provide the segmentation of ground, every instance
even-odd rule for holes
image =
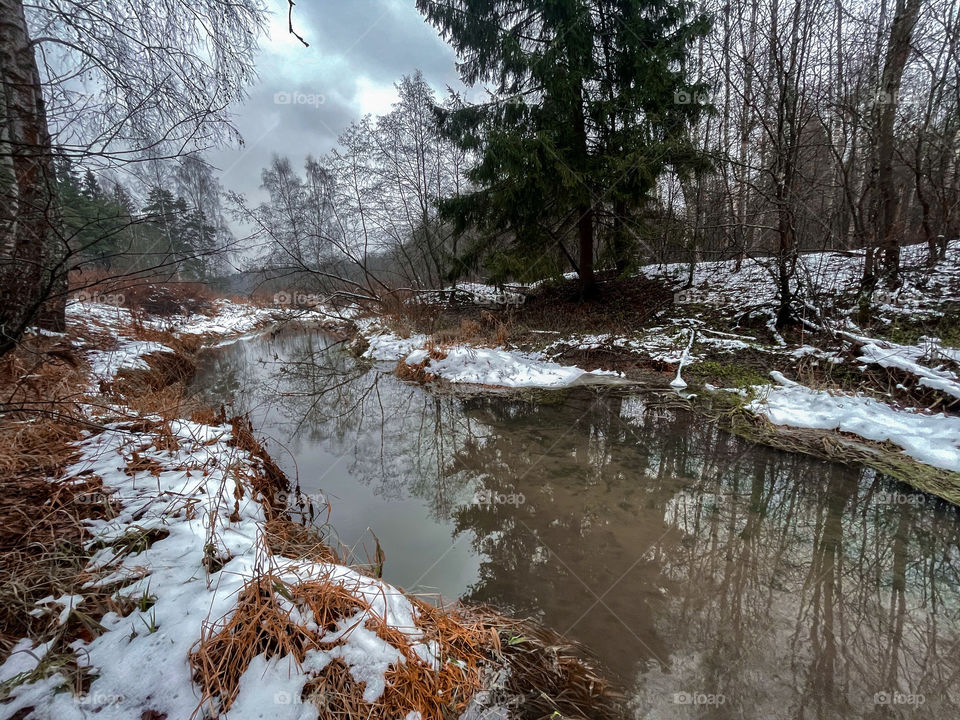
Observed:
[[[572,698],[565,673],[593,673],[587,663],[574,672],[557,660],[563,639],[475,608],[433,608],[379,580],[375,566],[345,565],[321,535],[292,521],[276,498],[289,489],[286,478],[258,443],[247,420],[192,404],[184,390],[203,348],[296,322],[338,333],[352,353],[414,382],[464,384],[489,388],[564,387],[588,383],[664,393],[758,441],[839,461],[866,463],[956,503],[960,500],[960,357],[957,312],[960,302],[960,240],[934,269],[924,266],[924,247],[906,248],[905,284],[865,313],[855,293],[861,257],[855,253],[821,253],[801,259],[806,295],[792,327],[776,330],[772,279],[753,261],[701,264],[688,287],[686,266],[648,267],[632,278],[603,277],[599,300],[580,304],[573,279],[505,289],[476,284],[409,298],[399,306],[272,308],[221,300],[163,315],[96,303],[72,304],[67,334],[37,333],[3,361],[4,417],[0,427],[0,462],[8,491],[0,501],[0,565],[4,634],[0,640],[0,718],[185,718],[190,716],[253,718],[371,717],[410,720],[483,712],[478,699],[497,668],[509,670],[500,698],[528,697],[534,716],[577,711],[591,717],[611,717],[613,706],[598,675],[586,696]]]

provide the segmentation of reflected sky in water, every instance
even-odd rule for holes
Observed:
[[[327,496],[333,507],[330,522],[341,542],[373,557],[375,532],[387,554],[383,577],[407,590],[492,604],[505,612],[532,617],[592,648],[632,699],[632,716],[658,718],[960,718],[958,585],[960,524],[956,510],[866,469],[849,468],[752,445],[653,394],[633,394],[610,388],[516,394],[474,394],[429,391],[357,362],[321,334],[291,333],[239,342],[209,355],[195,386],[211,402],[227,402],[251,416],[277,460],[306,493]]]

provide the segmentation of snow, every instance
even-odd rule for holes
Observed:
[[[0,683],[6,682],[19,675],[32,672],[44,658],[48,649],[49,643],[42,643],[35,646],[33,641],[28,638],[24,638],[17,642],[11,650],[10,655],[0,668]]]
[[[499,287],[482,283],[470,282],[462,282],[455,286],[451,286],[438,290],[426,290],[418,292],[410,302],[419,303],[440,304],[452,301],[463,301],[483,306],[520,305],[527,301],[524,291],[534,286],[514,284]]]
[[[94,376],[99,379],[109,379],[116,375],[121,369],[144,369],[149,367],[143,356],[156,352],[172,352],[172,348],[157,342],[126,339],[121,339],[115,349],[106,351],[98,350],[89,352],[87,356]]]
[[[424,335],[413,335],[404,339],[392,333],[380,331],[368,337],[369,345],[363,356],[376,361],[395,362],[402,360],[410,365],[423,364],[429,373],[453,383],[457,383],[516,388],[526,387],[557,388],[592,382],[609,382],[620,377],[619,373],[608,371],[587,371],[577,367],[558,364],[547,359],[541,354],[501,348],[489,348],[460,345],[445,346],[439,349],[442,359],[431,355],[426,349],[430,337]],[[364,328],[369,332],[373,331],[373,326],[369,325]]]
[[[955,373],[949,370],[933,369],[920,364],[918,359],[932,353],[930,348],[899,345],[892,343],[875,342],[868,342],[861,349],[861,354],[858,360],[864,363],[872,363],[887,368],[895,368],[917,377],[919,385],[941,391],[960,400],[960,383]]]
[[[830,393],[809,388],[788,380],[780,373],[774,372],[770,374],[779,385],[759,386],[759,397],[748,404],[748,409],[765,417],[776,425],[841,431],[879,442],[889,441],[903,448],[906,453],[918,461],[940,468],[960,472],[960,417],[896,409],[885,403],[869,397],[844,393]]]
[[[574,366],[565,366],[543,359],[539,355],[496,348],[480,348],[460,345],[442,349],[446,356],[442,359],[430,359],[425,367],[428,371],[451,382],[516,388],[525,387],[558,388],[586,382],[603,382],[608,379],[620,377],[618,373],[609,371],[597,371],[589,372]],[[413,353],[405,359],[408,364],[421,358],[418,353]]]
[[[267,659],[265,655],[257,655],[250,663],[240,680],[239,693],[227,717],[254,720],[317,720],[319,713],[315,705],[301,702],[302,691],[309,677],[300,671],[292,658],[287,657]]]
[[[696,336],[696,331],[692,329],[689,332],[689,341],[679,361],[676,376],[671,382],[670,386],[676,389],[682,389],[688,386],[686,382],[682,378],[681,374],[684,364],[689,360],[690,351],[693,346]]]

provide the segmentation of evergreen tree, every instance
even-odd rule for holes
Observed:
[[[177,273],[197,280],[203,273],[199,267],[198,250],[195,246],[199,234],[196,227],[191,226],[191,212],[185,198],[176,196],[165,188],[155,187],[150,190],[143,211],[155,237],[154,244],[164,257],[158,258],[155,264],[159,266],[171,262],[176,264]]]
[[[442,0],[417,0],[417,6],[459,53],[461,73],[466,84],[487,83],[495,91],[491,102],[438,113],[445,131],[466,150],[476,153],[476,162],[467,175],[477,190],[443,202],[442,209],[460,231],[475,228],[478,241],[472,252],[483,257],[496,276],[536,274],[538,265],[559,243],[565,254],[564,238],[573,233],[579,247],[578,259],[570,258],[580,274],[582,295],[593,292],[595,247],[600,229],[610,229],[610,239],[624,251],[625,215],[641,205],[665,169],[684,173],[704,165],[688,140],[689,125],[705,108],[699,97],[703,88],[689,81],[683,66],[689,47],[710,28],[704,16],[693,16],[687,0]],[[507,249],[491,252],[493,238],[507,238]]]
[[[57,185],[63,223],[68,248],[77,259],[77,269],[86,269],[90,267],[111,268],[117,257],[126,254],[130,241],[129,230],[134,221],[130,214],[129,197],[118,183],[112,194],[104,191],[94,173],[88,169],[81,177],[72,163],[68,159],[62,158],[57,161]]]

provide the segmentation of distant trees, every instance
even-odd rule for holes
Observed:
[[[89,168],[81,176],[68,158],[59,158],[57,162],[56,196],[62,217],[63,237],[70,269],[90,274],[95,279],[112,278],[116,281],[151,274],[166,278],[203,281],[210,281],[223,272],[225,250],[232,245],[233,239],[224,219],[222,208],[222,190],[208,167],[191,155],[178,162],[172,173],[178,194],[165,187],[151,186],[136,189],[144,199],[141,207],[131,192],[118,179],[101,181]]]
[[[227,107],[244,96],[244,88],[254,78],[253,53],[266,16],[259,0],[217,0],[138,2],[131,0],[108,0],[98,3],[3,0],[0,4],[0,299],[0,354],[9,350],[36,318],[47,328],[62,328],[67,275],[76,258],[64,229],[57,187],[55,157],[62,156],[88,167],[121,165],[134,161],[169,158],[208,147],[233,135]]]
[[[434,118],[437,97],[419,71],[397,83],[398,100],[390,111],[379,118],[364,118],[350,125],[340,136],[338,147],[321,158],[308,157],[302,175],[295,170],[287,158],[278,157],[262,172],[262,185],[270,197],[257,208],[248,208],[241,198],[237,198],[240,217],[255,227],[262,252],[253,265],[273,277],[296,277],[302,284],[331,292],[341,288],[371,296],[398,285],[433,286],[450,278],[457,256],[457,238],[451,226],[440,219],[437,206],[445,198],[456,197],[462,188],[466,153],[441,136]]]

